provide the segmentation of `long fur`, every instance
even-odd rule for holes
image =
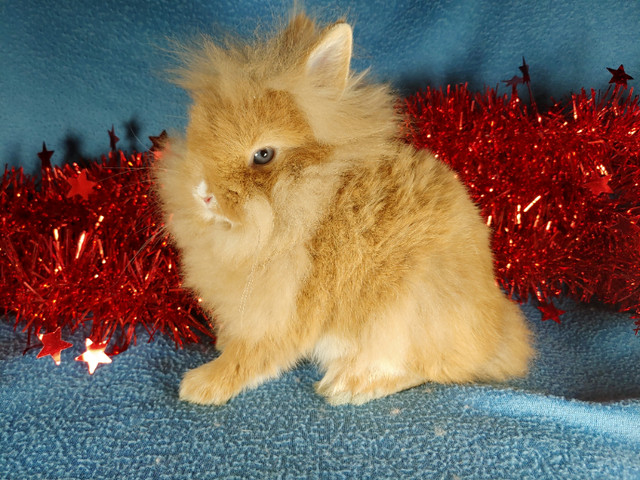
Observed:
[[[297,14],[276,36],[246,44],[231,41],[221,46],[206,37],[199,48],[184,52],[184,67],[178,70],[176,80],[193,98],[185,138],[173,138],[155,168],[158,189],[169,230],[181,252],[185,284],[195,291],[216,318],[219,358],[185,374],[180,390],[181,399],[204,404],[222,404],[241,391],[274,377],[303,358],[314,358],[325,373],[316,389],[332,403],[360,403],[429,381],[457,382],[502,380],[525,374],[533,351],[529,332],[519,308],[502,294],[495,281],[488,229],[455,174],[428,152],[416,151],[398,138],[401,121],[394,107],[396,99],[387,85],[369,84],[365,75],[350,72],[351,28],[341,22],[322,28],[304,14]],[[275,158],[266,165],[252,165],[253,152],[265,147],[275,148]]]

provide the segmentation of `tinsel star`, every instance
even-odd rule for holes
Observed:
[[[83,361],[87,363],[88,369],[90,374],[93,374],[99,364],[106,364],[112,362],[111,358],[104,352],[106,345],[105,343],[93,344],[91,339],[87,338],[85,342],[86,351],[82,354],[74,359],[77,361]]]
[[[601,176],[594,180],[585,183],[585,186],[591,191],[593,195],[597,196],[603,193],[609,194],[613,193],[613,191],[608,184],[612,176],[613,175],[607,175],[605,176]]]
[[[524,83],[523,78],[515,75],[510,79],[508,80],[503,80],[503,81],[507,86],[511,86],[512,88],[512,92],[515,96],[517,93],[517,86],[522,83]]]
[[[45,141],[43,144],[42,151],[37,154],[41,162],[41,168],[44,169],[51,168],[51,162],[50,160],[54,152],[55,151],[51,151],[47,150]]]
[[[625,72],[622,63],[617,70],[607,67],[607,70],[612,74],[612,78],[610,79],[609,84],[614,83],[619,86],[621,85],[626,88],[628,80],[633,80],[633,78]]]
[[[522,60],[523,64],[519,68],[523,75],[522,79],[522,83],[526,84],[530,83],[529,66],[530,65],[526,64],[524,56],[523,56]]]
[[[61,361],[61,351],[71,347],[73,345],[61,339],[61,327],[58,327],[54,332],[46,333],[48,334],[38,335],[43,345],[43,347],[36,357],[39,358],[46,356],[51,356],[56,364],[59,365]]]
[[[116,150],[116,145],[119,140],[119,136],[118,138],[115,133],[114,127],[112,124],[112,129],[107,131],[109,135],[110,141],[110,146],[111,150]]]
[[[97,185],[97,182],[94,182],[88,179],[86,170],[82,170],[75,178],[70,178],[68,181],[71,186],[70,190],[67,193],[67,198],[71,198],[76,195],[78,195],[86,201],[88,200],[90,195],[94,192],[95,185]]]
[[[151,148],[149,150],[153,152],[159,151],[163,149],[165,144],[168,137],[166,130],[164,130],[157,136],[150,136],[148,137],[152,144]]]
[[[538,307],[542,314],[542,321],[552,320],[560,325],[561,322],[559,317],[566,312],[559,309],[552,304],[554,303],[548,303],[542,302]]]

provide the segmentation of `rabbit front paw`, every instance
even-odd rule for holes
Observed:
[[[181,382],[179,392],[179,399],[197,404],[206,405],[221,405],[225,403],[239,392],[236,386],[230,381],[229,376],[224,374],[224,369],[219,366],[217,360],[213,361],[191,370],[186,373]]]

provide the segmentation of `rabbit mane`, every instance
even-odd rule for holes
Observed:
[[[305,64],[309,55],[321,40],[328,29],[336,25],[320,26],[312,19],[303,13],[297,13],[274,37],[257,36],[251,41],[228,38],[219,44],[206,34],[193,46],[182,46],[178,55],[183,66],[172,70],[173,76],[172,81],[186,90],[196,102],[201,95],[220,97],[239,104],[249,92],[263,89],[290,92],[294,97],[298,107],[305,115],[317,141],[337,147],[342,146],[351,151],[362,151],[364,144],[381,148],[398,135],[400,119],[395,107],[396,97],[388,85],[367,83],[367,71],[355,74],[350,71],[343,89],[338,90],[332,85],[317,85],[309,81],[305,74]]]

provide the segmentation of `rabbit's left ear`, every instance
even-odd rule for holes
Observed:
[[[323,88],[334,89],[340,92],[345,88],[349,73],[352,50],[352,30],[350,25],[346,23],[337,23],[326,30],[307,58],[306,67],[306,73],[308,80],[318,87]]]

